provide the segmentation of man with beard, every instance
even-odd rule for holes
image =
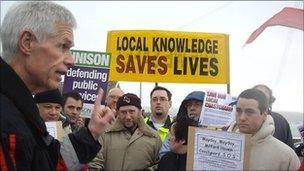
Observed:
[[[159,136],[163,142],[165,138],[168,133],[169,133],[169,129],[171,124],[171,119],[169,115],[168,114],[169,109],[171,108],[172,104],[171,98],[172,96],[171,92],[167,89],[163,87],[159,86],[157,86],[151,91],[150,95],[150,99],[151,111],[152,115],[150,117],[146,118],[145,117],[145,122],[151,127],[158,132]]]
[[[144,120],[142,116],[142,112],[141,101],[135,94],[127,93],[118,99],[117,104],[117,118],[114,124],[108,129],[105,132],[101,138],[99,139],[102,145],[102,149],[100,150],[98,154],[89,165],[91,170],[143,170],[155,167],[158,160],[158,153],[162,142],[157,134],[157,132],[145,124]]]

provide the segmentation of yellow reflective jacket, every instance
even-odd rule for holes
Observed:
[[[157,130],[155,126],[154,126],[152,121],[150,117],[147,117],[144,119],[145,123],[155,130],[156,130],[162,141],[163,142],[167,134],[169,133],[171,124],[171,119],[169,115],[168,115],[164,125],[160,128]]]

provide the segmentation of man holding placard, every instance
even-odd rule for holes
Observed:
[[[61,93],[58,89],[54,89],[54,90],[45,91],[40,93],[37,93],[34,97],[35,103],[37,104],[41,118],[46,122],[52,122],[61,121],[60,125],[63,129],[63,135],[67,135],[67,134],[72,132],[72,130],[70,124],[70,119],[61,114],[63,110],[63,98]],[[62,138],[54,136],[56,138],[60,140]]]
[[[230,126],[229,131],[244,133],[248,134],[252,134],[251,141],[252,145],[251,149],[249,165],[249,170],[297,170],[300,166],[300,162],[297,156],[293,150],[287,145],[283,143],[277,139],[273,137],[274,127],[274,123],[273,119],[269,114],[267,116],[268,102],[264,93],[259,90],[255,89],[247,89],[238,96],[236,110],[236,122]]]
[[[47,129],[50,134],[60,141],[61,146],[60,148],[60,152],[67,168],[69,170],[79,170],[84,167],[86,166],[80,163],[74,148],[70,141],[68,137],[68,134],[72,132],[70,125],[64,127],[61,121],[65,118],[61,115],[63,102],[63,98],[59,90],[58,89],[54,89],[54,90],[45,91],[40,93],[37,93],[34,98],[36,104],[37,104],[41,118],[46,122]]]

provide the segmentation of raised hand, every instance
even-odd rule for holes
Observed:
[[[98,92],[98,95],[95,102],[93,111],[92,112],[90,121],[88,125],[88,128],[95,139],[98,139],[101,134],[112,121],[114,121],[115,117],[114,113],[113,112],[109,107],[105,107],[104,105],[101,105],[101,103],[103,96],[104,92],[102,88],[100,88]]]
[[[83,118],[79,116],[76,121],[76,124],[82,127],[86,124],[83,123],[85,123],[84,118]]]

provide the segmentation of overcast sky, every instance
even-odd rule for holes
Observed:
[[[113,30],[136,29],[145,29],[196,32],[221,33],[229,34],[230,44],[230,70],[231,94],[237,96],[240,92],[257,84],[265,84],[272,88],[276,99],[272,109],[282,111],[292,111],[303,112],[303,31],[286,27],[279,26],[269,27],[252,43],[243,48],[244,43],[252,32],[267,20],[285,7],[292,7],[303,8],[303,2],[299,1],[250,1],[243,2],[237,1],[210,2],[202,1],[170,1],[166,2],[160,1],[129,1],[109,2],[102,1],[80,2],[58,1],[58,3],[68,8],[75,16],[79,27],[74,31],[75,37],[75,46],[73,49],[81,50],[106,52],[107,31]],[[226,92],[226,85],[185,84],[159,83],[173,92],[173,107],[178,108],[181,102],[186,95],[192,91],[199,90],[213,89],[221,92]],[[142,83],[142,100],[144,106],[149,106],[149,94],[155,83]],[[136,82],[120,82],[122,89],[126,92],[131,92],[140,95],[139,88],[140,84]],[[2,20],[8,8],[14,2],[8,1],[1,1],[1,20]]]

